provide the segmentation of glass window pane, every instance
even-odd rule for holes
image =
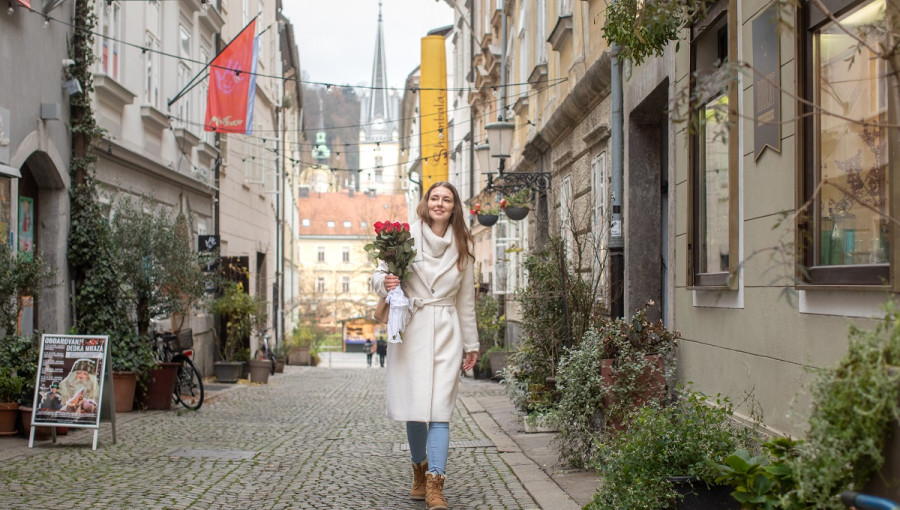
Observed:
[[[876,56],[843,30],[857,35],[872,47],[879,48],[885,44],[884,29],[885,0],[877,0],[863,5],[839,18],[844,30],[834,23],[827,24],[814,35],[815,99],[822,112],[816,118],[815,141],[817,180],[821,185],[819,199],[816,203],[816,264],[825,265],[884,264],[888,262],[889,244],[889,171],[888,130],[883,125],[887,123],[886,81],[884,60]],[[861,120],[872,125],[862,125],[847,118]],[[828,115],[830,111],[845,118]]]
[[[699,202],[700,266],[699,273],[712,273],[729,271],[729,211],[728,118],[728,96],[724,93],[705,104],[700,111],[699,136],[699,191],[701,195]]]

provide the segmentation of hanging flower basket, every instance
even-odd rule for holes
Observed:
[[[477,219],[480,224],[487,227],[493,226],[498,220],[499,216],[495,214],[477,214]]]
[[[524,219],[528,214],[530,210],[528,207],[523,207],[507,206],[504,210],[505,214],[512,220],[517,221]]]

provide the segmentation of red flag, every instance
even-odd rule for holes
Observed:
[[[208,93],[205,126],[206,131],[249,134],[252,130],[252,118],[255,93],[255,76],[257,60],[257,39],[255,35],[255,18],[214,58],[210,65],[210,80]]]

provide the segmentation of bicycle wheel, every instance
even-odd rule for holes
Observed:
[[[174,356],[172,361],[180,364],[178,371],[174,393],[175,401],[182,404],[186,408],[192,410],[197,410],[201,407],[204,397],[204,390],[202,380],[199,371],[190,359],[182,354],[179,354]]]

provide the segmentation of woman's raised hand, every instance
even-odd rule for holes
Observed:
[[[387,291],[390,292],[400,284],[400,279],[396,276],[392,274],[388,274],[384,280],[384,286]]]

